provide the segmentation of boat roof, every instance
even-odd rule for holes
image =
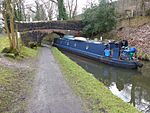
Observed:
[[[101,41],[87,40],[87,38],[83,37],[75,37],[72,35],[64,35],[64,37],[62,38],[66,39],[79,41],[83,41],[88,43],[101,44],[103,43],[105,45],[112,44],[110,43],[115,43],[115,41],[113,40]]]
[[[71,39],[75,37],[72,35],[64,35],[63,39],[64,38],[67,39]]]
[[[83,37],[76,37],[73,39],[80,41],[87,41],[87,39]]]

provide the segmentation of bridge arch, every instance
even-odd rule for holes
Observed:
[[[20,34],[22,41],[25,44],[23,45],[29,46],[29,42],[34,42],[40,44],[41,44],[42,41],[45,36],[52,33],[55,33],[62,37],[63,35],[68,34],[72,35],[77,36],[81,35],[81,33],[83,26],[84,26],[82,21],[52,21],[48,22],[34,22],[30,23],[24,22],[16,22],[16,28],[18,28],[18,32],[20,32]]]
[[[81,35],[80,34],[80,32],[76,31],[68,31],[60,30],[62,31],[58,30],[60,31],[56,30],[47,30],[45,31],[32,31],[20,33],[20,36],[22,41],[25,46],[29,46],[30,41],[31,42],[36,43],[39,45],[41,45],[43,38],[49,35],[50,34],[54,33],[60,36],[61,37],[62,37],[67,34],[77,36]]]

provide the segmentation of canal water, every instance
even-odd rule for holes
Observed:
[[[107,65],[106,65],[102,63],[91,60],[75,55],[68,53],[63,51],[63,53],[67,55],[70,59],[74,61],[88,72],[93,74],[99,81],[103,82],[108,89],[115,95],[122,99],[124,101],[128,103],[132,104],[138,108],[138,109],[144,113],[150,113],[150,62],[144,62],[144,67],[141,69],[136,70],[124,69]]]

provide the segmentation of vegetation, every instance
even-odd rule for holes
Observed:
[[[62,20],[60,19],[64,20],[67,20],[68,19],[68,15],[67,15],[65,6],[64,5],[64,0],[56,0],[58,1],[57,5],[58,3],[58,9],[59,15],[58,16],[58,20]]]
[[[32,85],[33,76],[32,75],[34,71],[32,68],[17,68],[17,64],[14,63],[10,61],[12,64],[12,66],[7,65],[7,63],[6,61],[6,65],[0,64],[0,113],[16,113],[25,112],[26,103],[26,99],[28,95]],[[37,56],[37,51],[33,49],[28,48],[23,46],[21,46],[20,52],[23,57],[33,57]],[[9,40],[6,35],[2,37],[0,37],[0,51],[1,53],[4,49],[5,48],[9,47]],[[17,57],[18,60],[18,58],[20,59],[21,57]],[[14,62],[16,62],[15,60]]]
[[[86,107],[93,113],[98,113],[102,112],[111,113],[138,113],[139,111],[131,105],[124,102],[120,99],[112,94],[106,87],[89,73],[88,73],[83,69],[60,52],[58,49],[54,48],[53,47],[52,51],[54,55],[60,64],[61,67],[67,80],[70,84],[78,96],[79,95],[86,103]]]
[[[15,113],[24,112],[25,110],[26,104],[26,100],[25,102],[27,95],[28,97],[28,92],[29,92],[32,85],[31,85],[33,78],[33,76],[31,76],[32,72],[31,70],[22,70],[21,72],[21,69],[12,69],[1,66],[0,67],[0,89],[1,87],[0,96],[0,113]]]
[[[103,0],[98,4],[100,5],[93,5],[89,8],[85,10],[84,14],[84,18],[83,22],[84,21],[86,25],[84,28],[84,31],[87,35],[92,36],[95,34],[95,35],[100,33],[100,34],[110,31],[115,27],[117,22],[116,19],[115,9],[113,5],[114,4],[109,4],[109,3],[105,1],[107,0]]]
[[[9,42],[8,38],[5,37],[7,36],[0,36],[0,51],[1,53],[3,49],[9,47]]]
[[[20,21],[22,21],[26,19],[25,12],[25,8],[24,4],[25,0],[15,0],[15,5],[14,3],[15,7],[14,11],[15,15],[15,20]]]
[[[36,10],[35,14],[34,21],[42,21],[46,20],[46,15],[43,5],[39,5],[41,4],[37,1],[35,1],[36,5]]]
[[[14,1],[10,0],[4,0],[3,3],[3,9],[2,13],[4,18],[4,24],[6,31],[7,34],[9,39],[9,47],[10,51],[14,51],[19,54],[19,50],[18,39],[17,30],[15,28],[15,23],[14,25],[15,21],[15,10],[14,10],[15,8]]]
[[[26,58],[29,57],[36,57],[38,52],[36,49],[26,48],[28,47],[23,46],[22,47],[20,43],[20,56],[18,56],[16,57],[20,59],[20,57]],[[8,36],[2,36],[4,37],[0,37],[0,51],[1,53],[4,49],[9,47],[9,41],[7,37]],[[10,54],[9,53],[9,55],[10,55]]]
[[[69,0],[67,1],[68,7],[68,14],[69,12],[68,16],[69,14],[69,19],[75,19],[75,18],[77,11],[77,2],[79,1],[75,0]]]
[[[130,22],[128,19],[124,19],[119,22],[118,28],[121,27],[127,27],[138,28],[138,27],[148,23],[150,22],[150,16],[145,17],[143,16],[138,16],[140,17],[135,17],[131,19],[130,18]]]

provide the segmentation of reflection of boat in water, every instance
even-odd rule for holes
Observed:
[[[126,68],[130,68],[134,69],[138,67],[142,67],[143,65],[134,57],[136,54],[136,49],[134,48],[129,48],[128,46],[128,42],[126,41],[115,42],[103,43],[105,42],[87,41],[85,38],[81,37],[76,37],[68,35],[66,35],[62,38],[59,38],[54,40],[54,45],[58,47],[66,50],[75,54],[81,55],[85,57],[87,57],[91,59],[98,60],[99,62],[103,62],[103,63],[115,66]]]
[[[71,53],[65,52],[67,51],[61,51],[65,54],[71,59],[81,66],[82,67],[88,72],[93,74],[97,79],[102,80],[108,80],[109,78],[110,84],[109,82],[108,86],[113,82],[117,82],[116,78],[118,77],[123,79],[124,81],[129,79],[130,81],[130,78],[136,75],[136,76],[141,75],[141,74],[142,73],[137,70],[130,70],[126,71],[128,70],[122,68],[118,68],[107,65],[97,62],[94,61],[86,58],[75,55]],[[110,77],[113,76],[113,77],[110,81]],[[107,81],[101,81],[105,83]],[[128,82],[130,82],[129,80]]]
[[[100,63],[96,62],[92,60],[81,57],[64,51],[61,51],[65,54],[88,72],[93,74],[97,79],[104,83],[107,87],[112,93],[120,98],[126,102],[129,103],[133,104],[135,106],[141,111],[145,113],[146,113],[150,112],[150,81],[150,76],[144,76],[150,73],[142,73],[140,69],[140,71],[136,70],[128,70],[121,68],[114,67]],[[144,71],[146,71],[145,69]]]

